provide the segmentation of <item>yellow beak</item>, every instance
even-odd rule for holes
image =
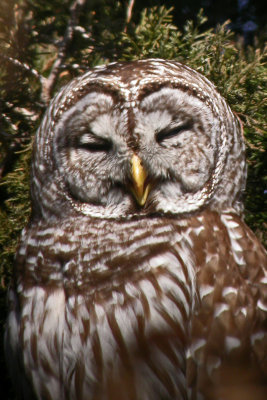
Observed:
[[[140,206],[143,206],[146,202],[150,190],[150,186],[149,184],[145,186],[145,182],[147,177],[147,173],[142,165],[141,159],[135,154],[132,156],[131,163],[131,167],[132,181],[133,183],[131,187],[132,192],[137,202]]]

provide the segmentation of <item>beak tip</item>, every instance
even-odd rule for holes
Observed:
[[[150,187],[144,183],[146,183],[147,174],[142,164],[142,162],[140,158],[135,154],[134,154],[131,160],[131,172],[133,184],[131,188],[133,194],[137,202],[140,206],[144,206],[146,202],[148,195]]]
[[[136,188],[132,186],[132,192],[136,201],[138,204],[138,205],[143,207],[145,204],[147,200],[148,195],[150,190],[150,186],[149,183],[145,188],[145,190],[143,187],[140,191],[140,187],[138,188]]]

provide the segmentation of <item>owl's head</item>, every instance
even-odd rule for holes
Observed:
[[[240,124],[223,99],[207,79],[192,69],[174,61],[152,59],[122,63],[115,63],[93,69],[63,88],[52,101],[37,134],[34,149],[32,191],[34,214],[44,217],[54,215],[62,217],[75,214],[85,214],[93,217],[122,219],[161,215],[182,216],[197,212],[207,207],[220,212],[230,211],[241,213],[240,195],[245,185],[245,173],[244,146]]]

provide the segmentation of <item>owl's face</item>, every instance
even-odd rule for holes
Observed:
[[[156,60],[150,60],[124,64],[114,64],[88,73],[66,89],[48,135],[52,153],[52,174],[60,184],[58,190],[69,204],[78,212],[95,216],[114,218],[159,214],[178,215],[197,211],[217,201],[223,188],[229,184],[229,179],[222,183],[222,171],[227,172],[227,160],[230,146],[238,148],[243,170],[244,166],[242,142],[236,132],[238,124],[222,99],[215,91],[212,85],[197,73],[180,64]],[[233,119],[226,123],[220,114],[219,107],[227,114],[228,119]],[[240,190],[241,177],[239,178],[236,192]],[[39,159],[38,164],[45,165]],[[191,81],[187,75],[191,74]]]

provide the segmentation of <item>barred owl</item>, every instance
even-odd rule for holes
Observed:
[[[5,344],[8,363],[19,395],[24,399],[61,400],[213,400],[267,399],[267,277],[265,252],[242,218],[242,194],[245,185],[246,169],[243,138],[240,124],[211,82],[192,69],[177,62],[152,59],[97,67],[72,81],[57,94],[48,109],[36,136],[32,165],[32,215],[28,226],[24,229],[17,252],[13,283],[9,295],[9,314],[6,329]]]

